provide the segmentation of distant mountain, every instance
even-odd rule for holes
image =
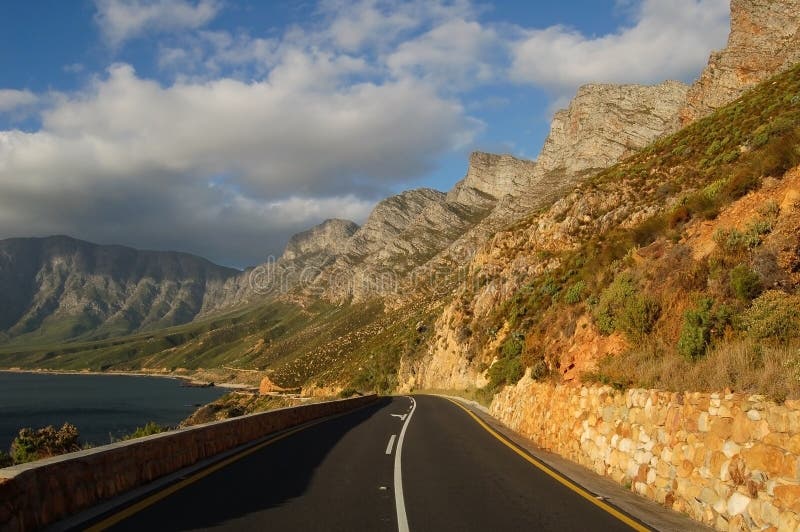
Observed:
[[[214,264],[202,258],[185,253],[136,250],[128,247],[98,245],[64,236],[55,236],[44,238],[17,238],[0,240],[0,293],[2,297],[0,308],[0,339],[22,338],[43,342],[54,342],[83,336],[103,337],[186,323],[225,298],[225,291],[230,289],[243,272]]]

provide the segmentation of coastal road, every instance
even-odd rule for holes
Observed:
[[[570,531],[647,529],[636,521],[546,468],[462,407],[440,396],[389,397],[367,407],[277,436],[222,467],[198,473],[150,495],[127,508],[118,509],[80,528],[121,531],[218,529],[223,530],[459,531],[544,530]]]

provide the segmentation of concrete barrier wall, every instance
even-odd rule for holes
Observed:
[[[720,531],[767,530],[790,531],[800,530],[800,400],[779,404],[766,400],[764,396],[727,393],[676,393],[638,389],[618,391],[608,387],[577,387],[534,382],[527,375],[516,386],[508,387],[497,395],[491,405],[492,414],[512,429],[535,441],[538,445],[590,468],[665,506],[682,512]]]
[[[21,531],[37,529],[164,476],[208,458],[278,431],[321,418],[355,409],[375,401],[375,395],[350,399],[306,405],[250,415],[169,432],[134,440],[116,443],[0,470],[0,530]]]

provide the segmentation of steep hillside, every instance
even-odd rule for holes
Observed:
[[[796,395],[800,389],[787,367],[794,368],[795,335],[800,334],[797,267],[800,229],[796,212],[797,174],[791,170],[800,160],[800,65],[748,92],[739,100],[582,183],[547,210],[495,235],[474,259],[465,282],[437,322],[433,342],[425,357],[403,363],[405,387],[484,388],[488,394],[521,377],[526,367],[538,378],[594,379],[626,386],[633,384],[661,387],[715,387],[722,382],[745,389]],[[726,379],[689,378],[720,367]]]
[[[220,308],[227,308],[252,302],[264,302],[263,296],[267,294],[276,295],[286,294],[291,291],[303,288],[316,281],[320,274],[346,252],[352,238],[359,230],[359,226],[350,220],[330,219],[306,231],[293,235],[290,239],[282,255],[276,260],[261,265],[239,280],[240,284],[244,285],[244,289],[238,291],[235,300],[223,302]]]
[[[401,281],[415,269],[451,246],[455,241],[480,222],[503,197],[526,186],[533,163],[508,156],[497,156],[475,152],[471,157],[467,176],[447,194],[429,189],[412,190],[388,198],[377,205],[363,226],[349,240],[342,253],[330,267],[322,271],[311,289],[316,293],[321,290],[327,299],[342,301],[352,298],[358,301],[398,292]]]
[[[217,299],[225,289],[225,283],[239,275],[239,271],[218,266],[198,257],[183,253],[140,251],[120,246],[100,246],[65,237],[53,237],[40,239],[11,239],[0,241],[0,292],[3,296],[3,303],[0,307],[0,335],[20,341],[54,341],[87,335],[100,337],[168,326],[190,321],[203,311],[210,299]]]

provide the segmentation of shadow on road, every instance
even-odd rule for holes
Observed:
[[[241,523],[254,514],[280,506],[305,494],[318,467],[342,438],[392,401],[384,398],[351,414],[311,427],[270,445],[212,474],[119,523],[111,530],[193,530],[215,527],[234,520]]]

